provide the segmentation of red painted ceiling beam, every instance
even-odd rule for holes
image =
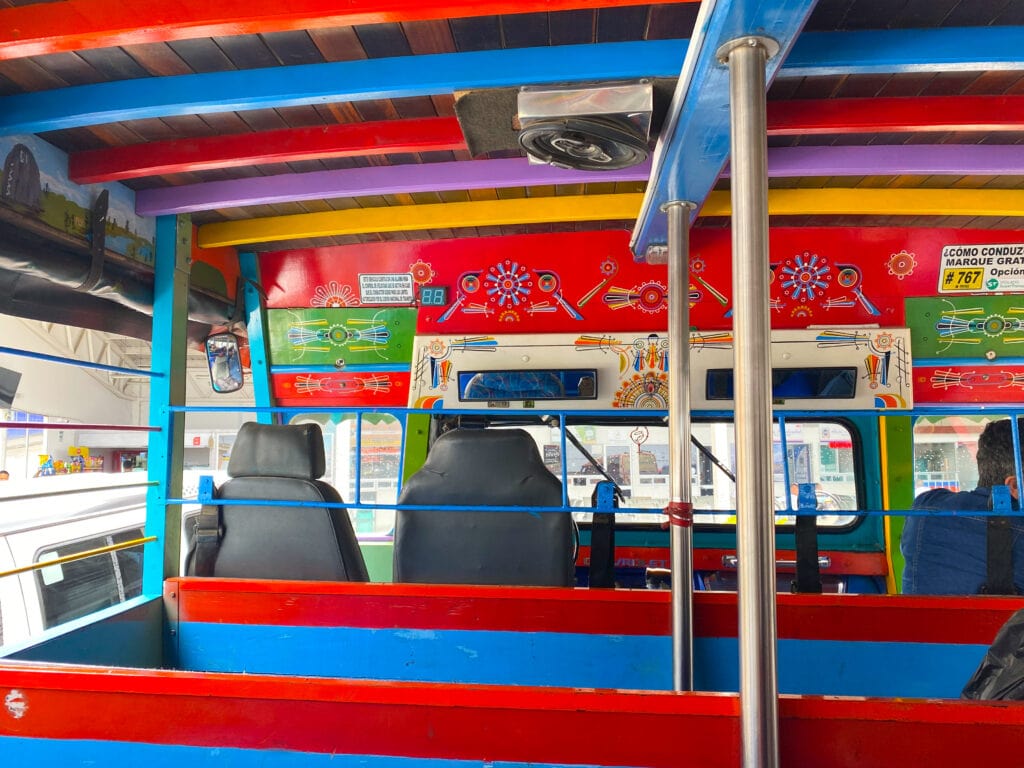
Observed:
[[[335,125],[154,142],[74,153],[69,157],[69,179],[80,184],[104,182],[155,175],[263,164],[340,157],[467,149],[457,118],[438,117]]]
[[[822,100],[769,101],[767,105],[768,135],[962,131],[1007,131],[1024,129],[1024,96],[945,96],[941,97],[905,97],[849,98]]]
[[[95,183],[163,174],[333,157],[467,149],[456,118],[424,118],[284,130],[147,143],[71,154],[68,175],[77,183]],[[768,135],[943,131],[1007,131],[1024,129],[1024,96],[904,97],[774,101],[768,103]]]
[[[381,23],[555,11],[690,2],[698,0],[445,0],[436,3],[418,0],[308,0],[138,0],[126,4],[106,0],[65,0],[55,3],[39,3],[0,10],[0,60],[51,53],[187,39]]]

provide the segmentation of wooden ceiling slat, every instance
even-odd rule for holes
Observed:
[[[168,123],[160,119],[147,119],[132,122],[132,130],[140,136],[146,142],[172,140],[178,137],[178,132]]]
[[[68,152],[95,150],[109,146],[93,132],[85,128],[77,128],[39,134],[41,138]]]
[[[503,16],[500,21],[502,39],[504,47],[517,48],[536,47],[548,45],[550,41],[548,14],[534,13]]]
[[[694,26],[699,5],[691,3],[683,4],[661,5],[651,6],[646,39],[685,39],[691,37]]]
[[[209,125],[215,134],[232,134],[241,133],[249,130],[248,126],[241,118],[238,113],[230,112],[224,113],[211,113],[198,116],[204,122]]]
[[[254,35],[228,36],[213,38],[213,42],[219,47],[237,69],[252,69],[279,66],[280,62],[274,54],[264,42],[260,36]]]
[[[364,121],[371,121],[394,120],[399,118],[398,113],[393,103],[389,100],[379,100],[362,102],[355,105],[358,112]]]
[[[482,17],[450,19],[450,24],[458,52],[476,51],[500,49],[502,45],[500,24],[497,16],[482,16]]]
[[[939,26],[948,16],[951,10],[958,4],[959,0],[910,0],[900,13],[899,17],[900,23],[904,26],[914,28]]]
[[[307,105],[302,106],[278,108],[276,111],[281,118],[289,128],[303,128],[320,127],[324,125],[324,121],[321,115],[313,106]]]
[[[841,28],[844,20],[853,4],[853,0],[819,0],[806,23],[805,30],[810,31],[823,31]]]
[[[292,31],[270,32],[262,35],[263,40],[279,61],[285,66],[322,63],[325,59],[309,35],[305,30],[296,30]]]
[[[362,122],[362,117],[356,108],[355,104],[347,102],[322,105],[314,105],[317,110],[321,115],[325,115],[325,123],[335,122],[341,124]]]
[[[130,56],[151,75],[160,77],[177,75],[194,74],[194,70],[166,43],[148,43],[123,47],[124,51]]]
[[[239,113],[242,120],[254,131],[260,132],[265,131],[281,130],[289,127],[276,110],[270,109],[258,109],[256,110],[249,110]]]
[[[17,60],[0,62],[0,74],[19,87],[19,92],[30,91],[48,90],[67,86],[68,83],[44,67],[34,59],[19,59]]]
[[[124,51],[119,48],[105,48],[78,52],[78,56],[88,63],[107,80],[123,80],[149,77],[150,73]]]
[[[173,51],[196,73],[205,73],[227,71],[235,69],[228,57],[212,39],[201,38],[201,39],[174,41],[168,44]]]
[[[310,38],[327,62],[335,62],[359,60],[367,58],[366,53],[354,29],[345,27],[333,29],[309,29]]]
[[[84,85],[103,82],[106,78],[76,53],[62,53],[38,57],[34,60],[54,76],[70,86]]]
[[[976,78],[964,91],[964,95],[975,95],[998,94],[1006,93],[1008,89],[1021,81],[1023,75],[1018,71],[991,71],[979,73]]]
[[[446,19],[429,21],[405,22],[402,26],[412,52],[417,55],[426,54],[455,52],[455,46],[450,27]]]
[[[841,23],[841,29],[854,29],[877,28],[881,22],[899,14],[907,5],[907,0],[860,0],[850,6]]]
[[[594,42],[596,26],[596,11],[588,10],[576,10],[549,13],[549,25],[551,44],[556,45],[583,44]]]
[[[649,8],[645,6],[621,8],[602,8],[597,11],[597,42],[620,42],[630,40],[643,39],[647,28]]]
[[[913,97],[921,95],[934,77],[934,73],[907,73],[890,78],[877,95],[881,97]]]
[[[390,24],[375,24],[356,27],[355,31],[368,58],[383,58],[412,55],[411,49],[400,24],[392,23]]]
[[[925,96],[947,96],[964,94],[978,78],[979,72],[942,72],[936,74],[922,91],[920,95]]]
[[[413,97],[409,98],[399,99],[392,100],[392,105],[398,117],[405,119],[430,118],[438,116],[433,101],[428,97]]]
[[[858,97],[867,98],[875,97],[880,93],[891,78],[889,74],[879,74],[845,79],[835,90],[832,95],[836,98],[854,98]]]

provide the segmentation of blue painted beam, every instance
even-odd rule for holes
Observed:
[[[688,40],[670,40],[582,45],[413,56],[120,81],[9,96],[0,100],[0,135],[31,133],[132,119],[448,93],[458,90],[549,83],[679,75]],[[883,30],[802,34],[782,69],[781,76],[820,76],[841,73],[1004,70],[1024,68],[1020,50],[1020,27],[983,27],[912,30]]]
[[[832,33],[809,33],[801,35],[782,66],[780,77],[803,77],[877,73],[894,74],[911,72],[1017,70],[1024,69],[1021,47],[1024,40],[1024,27],[980,27],[916,29],[895,29]]]
[[[410,56],[119,81],[10,96],[0,100],[0,135],[38,132],[135,119],[315,104],[449,94],[457,90],[592,80],[636,79],[640,77],[677,76],[686,46],[685,41],[669,40],[576,45]]]
[[[663,246],[667,241],[667,217],[661,209],[664,204],[673,201],[693,202],[695,206],[691,216],[695,217],[720,174],[729,154],[730,128],[729,71],[718,59],[717,52],[724,45],[738,38],[755,35],[771,38],[779,47],[779,52],[766,65],[766,79],[770,83],[789,54],[816,0],[780,0],[774,3],[748,3],[741,0],[706,0],[702,4],[673,98],[654,154],[652,174],[629,245],[638,260],[645,260],[649,248]],[[830,33],[827,37],[834,38],[842,34]]]
[[[246,325],[250,356],[250,369],[254,398],[254,403],[257,408],[271,408],[274,404],[270,383],[269,351],[266,332],[266,313],[259,290],[260,280],[258,257],[254,252],[244,251],[239,253],[239,263],[242,276],[245,280],[244,284],[240,289],[244,291],[244,300],[247,319]],[[274,423],[275,418],[272,413],[261,411],[256,413],[256,422],[266,424]]]

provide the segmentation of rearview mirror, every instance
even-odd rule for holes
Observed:
[[[205,346],[212,387],[216,393],[230,393],[241,389],[244,384],[244,377],[239,356],[239,347],[238,338],[232,333],[225,332],[212,335],[206,339]]]

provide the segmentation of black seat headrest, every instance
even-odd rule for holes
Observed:
[[[233,478],[248,477],[278,477],[308,480],[316,480],[324,474],[326,467],[323,437],[320,426],[316,424],[284,425],[273,425],[245,422],[240,429],[231,452],[228,468],[228,475]]]

